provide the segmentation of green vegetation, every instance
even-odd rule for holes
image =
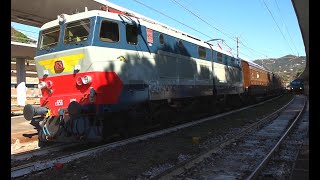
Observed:
[[[276,73],[277,74],[283,78],[284,82],[284,83],[288,83],[299,76],[304,70],[306,65],[306,57],[304,56],[300,56],[288,55],[283,57],[277,58],[262,59],[254,60],[253,62],[260,65],[269,70]]]
[[[24,34],[16,30],[12,27],[11,28],[11,40],[17,42],[25,43],[29,43],[30,41],[34,41],[33,40],[29,38]]]

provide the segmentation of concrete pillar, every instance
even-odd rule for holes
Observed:
[[[305,96],[306,94],[309,98],[309,81],[304,81],[304,90]]]
[[[17,85],[21,83],[22,82],[26,82],[26,76],[25,63],[25,59],[23,58],[16,58],[16,70],[17,74],[16,72],[17,78]]]

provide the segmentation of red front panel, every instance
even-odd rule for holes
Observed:
[[[45,82],[51,81],[49,84],[53,87],[49,88],[46,87],[42,89],[42,97],[40,101],[41,106],[48,106],[51,111],[51,115],[58,115],[58,108],[67,108],[71,101],[76,101],[82,104],[86,104],[90,103],[89,94],[90,96],[90,87],[93,87],[96,93],[95,104],[113,104],[117,103],[122,90],[123,85],[122,82],[117,75],[113,72],[88,72],[84,73],[81,73],[58,76],[43,78],[38,80]],[[79,77],[83,77],[86,75],[91,76],[92,82],[88,84],[77,85],[76,81]]]

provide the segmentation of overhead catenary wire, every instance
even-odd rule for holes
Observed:
[[[137,0],[132,0],[152,10],[157,12],[158,13],[159,13],[164,16],[169,18],[174,21],[179,23],[197,32],[202,34],[203,35],[207,36],[208,38],[212,38],[212,37],[197,30],[187,25],[186,24],[179,21],[165,14],[160,11],[153,8]],[[253,58],[250,56],[246,55],[247,57],[251,57],[253,60],[255,58]],[[230,48],[228,45],[227,46]],[[245,53],[240,53],[243,54]]]
[[[277,0],[274,0],[278,11],[280,15],[282,21],[288,34],[291,41],[294,47],[297,52],[297,54],[299,54],[298,51],[297,47],[296,47],[294,42],[290,34],[290,33],[287,28],[286,24],[282,16],[282,14],[278,5]]]
[[[265,5],[273,20],[276,24],[276,25],[278,28],[278,29],[280,32],[282,36],[288,44],[288,45],[290,49],[293,53],[294,55],[294,52],[288,42],[288,41],[281,30],[272,13],[267,5],[264,0],[262,0],[263,4]]]
[[[243,40],[241,41],[245,41],[246,42],[244,38],[240,35],[239,38]],[[254,55],[251,50],[247,52],[251,53],[250,54],[254,56]],[[241,42],[240,40],[239,43]]]
[[[39,32],[31,31],[26,30],[17,28],[12,28],[18,31],[22,31],[31,33],[36,34],[40,33]]]
[[[208,25],[221,33],[225,35],[231,39],[235,41],[236,41],[233,37],[229,35],[217,28],[213,26],[198,15],[181,4],[175,0],[172,0],[172,1],[180,6],[184,9],[189,12],[195,16],[199,19],[206,23]]]
[[[268,56],[266,54],[262,53],[251,48],[247,46],[240,41],[239,40],[239,44],[243,45],[245,47],[250,50],[265,56]]]
[[[202,18],[205,18],[203,17],[208,18],[206,19],[211,21],[209,22],[213,22],[215,23],[215,27],[219,29],[230,36],[231,37],[235,35],[232,35],[236,33],[229,33],[231,32],[229,27],[228,32],[225,27],[226,24],[223,24],[223,26],[219,23],[216,21],[217,20],[211,17],[207,14],[201,14],[203,15]],[[194,12],[196,11],[200,12],[202,11],[198,9],[194,6],[192,6]],[[183,1],[187,4],[184,5],[186,6],[190,4],[185,0],[181,0]],[[219,26],[217,25],[218,23],[219,25]],[[189,8],[190,10],[190,5]]]
[[[165,14],[160,11],[149,6],[137,0],[132,0],[139,4],[144,6],[162,15],[176,22],[178,22],[178,23],[183,25],[199,33],[206,36],[207,37],[212,38],[212,37],[204,33],[199,31],[200,30],[196,30],[196,29],[191,27],[191,26],[186,25],[186,24],[171,17]],[[241,54],[245,54],[244,55],[253,59],[256,59],[254,58],[253,57],[243,53],[239,53]],[[230,37],[231,39],[235,41],[236,40],[232,37]],[[265,56],[267,55],[263,54],[265,58]],[[229,37],[229,35],[226,36]],[[228,45],[227,46],[230,48]]]
[[[228,37],[234,41],[238,41],[235,38],[229,35],[217,28],[213,26],[198,15],[192,11],[188,9],[188,8],[184,6],[180,3],[175,0],[172,0],[173,2],[177,4],[190,13],[195,16],[199,19],[204,22],[211,27],[215,29]],[[246,48],[250,50],[260,54],[264,56],[264,57],[267,56],[266,54],[262,53],[251,48],[247,46],[240,42],[239,43],[241,44]]]
[[[39,34],[39,32],[31,31],[26,30],[12,27],[14,29],[19,32],[26,32],[30,33],[37,34],[37,36],[31,35],[30,34],[28,35],[24,34],[27,36],[37,39]]]
[[[205,23],[209,25],[218,31],[225,35],[229,38],[234,41],[237,41],[235,37],[234,39],[231,34],[230,36],[230,33],[226,33],[221,30],[217,29],[219,28],[214,27],[210,24],[207,22]],[[177,4],[182,7],[186,10],[194,15],[203,21],[204,21],[202,17],[201,19],[200,16],[195,14],[195,13],[190,10],[184,6],[180,3],[179,3],[175,0],[171,0],[173,1]],[[241,42],[241,41],[238,42],[241,44],[250,51],[247,52],[249,52],[254,56],[251,51],[253,51],[257,53],[262,54],[264,57],[268,55],[265,54],[260,52],[253,49],[242,43]],[[211,18],[210,18],[211,20],[213,19]]]
[[[181,24],[201,34],[209,38],[213,38],[212,37],[206,34],[201,32],[194,28],[190,26],[185,24],[185,23],[179,21],[163,13],[162,12],[155,9],[137,0],[132,0],[152,10],[157,12],[166,17],[171,19],[172,20]]]

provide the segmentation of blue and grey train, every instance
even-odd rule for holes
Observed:
[[[212,109],[218,108],[211,103],[216,101],[236,98],[245,93],[248,87],[244,87],[241,59],[233,56],[233,55],[199,39],[165,25],[143,17],[108,8],[108,10],[91,10],[71,15],[63,14],[56,19],[43,25],[40,32],[35,60],[42,96],[40,101],[41,107],[37,108],[30,105],[24,107],[24,117],[31,121],[35,115],[42,115],[44,119],[40,122],[39,135],[39,142],[58,141],[99,140],[103,137],[118,132],[125,134],[135,128],[148,124],[161,123],[166,120],[172,108],[178,109],[192,105],[196,101],[209,103]]]

